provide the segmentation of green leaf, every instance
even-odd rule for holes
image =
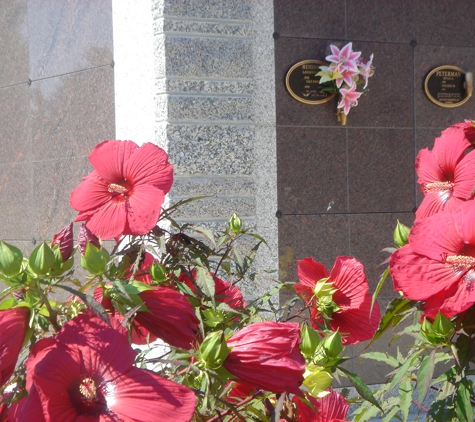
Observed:
[[[435,422],[441,422],[458,421],[456,412],[453,406],[445,400],[439,400],[432,403],[432,404],[429,410],[429,416],[433,418]]]
[[[383,335],[389,328],[394,327],[404,318],[414,305],[417,302],[412,301],[402,298],[396,298],[389,303],[385,315],[381,319],[379,326],[374,335],[371,341],[367,347],[368,347],[375,341]]]
[[[424,350],[419,350],[412,355],[408,355],[404,364],[400,366],[398,370],[394,371],[393,370],[394,375],[393,379],[389,387],[389,391],[391,391],[408,371],[408,370],[414,363],[417,358],[422,354]]]
[[[369,312],[372,312],[374,304],[375,303],[378,296],[390,272],[388,267],[383,273],[380,278],[377,286],[375,291],[372,296],[371,309],[370,307],[371,311]]]
[[[435,354],[438,349],[434,349],[429,356],[425,356],[422,361],[418,372],[417,379],[418,398],[419,404],[419,408],[421,407],[431,383],[432,378],[434,373],[435,365]]]
[[[353,385],[362,398],[375,406],[383,412],[383,410],[373,395],[373,394],[369,388],[362,380],[359,376],[350,372],[345,369],[340,367],[339,369],[347,375],[350,381]]]
[[[413,393],[411,381],[410,377],[405,377],[401,383],[398,390],[399,393],[400,403],[399,405],[404,422],[406,422],[408,418],[409,413],[409,409],[412,401],[412,393]]]
[[[469,379],[463,378],[460,383],[458,388],[455,402],[455,406],[456,412],[460,422],[472,422],[474,414],[470,399],[471,389]]]
[[[193,226],[193,230],[201,234],[212,243],[213,246],[216,247],[215,239],[212,231],[208,229],[201,227]]]
[[[255,238],[266,245],[267,247],[268,245],[264,238],[257,234],[253,233],[248,233],[248,235],[253,237]]]
[[[395,368],[399,367],[399,362],[393,357],[390,355],[386,353],[378,352],[368,352],[370,353],[365,353],[360,355],[360,357],[364,358],[371,359],[383,362]]]
[[[399,412],[399,408],[398,407],[394,407],[382,420],[382,422],[390,422],[394,420],[393,417]]]
[[[210,297],[214,304],[215,288],[215,283],[213,278],[207,270],[202,267],[196,267],[196,282],[205,295]]]
[[[56,286],[61,288],[79,297],[86,305],[89,309],[97,315],[105,322],[109,325],[111,325],[108,314],[107,313],[101,304],[96,301],[92,296],[87,295],[72,288],[68,286],[57,284]]]

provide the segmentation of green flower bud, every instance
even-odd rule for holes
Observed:
[[[200,360],[206,368],[213,369],[217,369],[221,366],[228,355],[231,349],[227,346],[224,335],[224,332],[212,332],[205,338],[203,342],[200,346],[199,351]]]
[[[39,277],[45,276],[55,265],[56,261],[56,257],[54,253],[50,247],[46,242],[43,242],[35,248],[31,254],[28,260],[29,266],[32,271]]]
[[[17,248],[13,246],[2,241],[0,241],[0,272],[8,277],[12,277],[16,275],[20,272],[23,258],[22,252]]]
[[[301,324],[301,338],[300,349],[303,355],[310,357],[314,356],[315,352],[321,341],[320,335],[316,332],[313,328],[306,324]]]
[[[336,331],[329,336],[328,336],[323,339],[322,344],[325,353],[328,358],[333,359],[337,357],[343,350],[342,340],[339,331]]]
[[[433,325],[434,333],[435,333],[442,336],[446,338],[450,337],[454,332],[454,326],[452,321],[444,315],[443,314],[439,312],[434,321]]]
[[[306,368],[304,375],[303,385],[308,388],[311,395],[316,398],[322,397],[327,394],[325,391],[331,384],[333,378],[329,371],[322,367],[313,364],[309,364]]]
[[[106,249],[102,247],[98,248],[90,242],[87,242],[86,250],[85,251],[84,256],[81,257],[81,265],[89,272],[94,275],[99,275],[104,273],[110,258],[109,254]]]
[[[242,220],[238,217],[236,213],[234,213],[232,217],[230,219],[228,223],[233,233],[237,234],[241,233],[242,227]]]
[[[167,276],[166,271],[164,266],[157,262],[155,262],[150,268],[149,270],[152,277],[156,282],[163,282],[167,280]]]
[[[397,223],[393,236],[395,244],[399,247],[401,247],[407,244],[408,242],[408,236],[410,232],[410,228],[401,223],[397,219]]]

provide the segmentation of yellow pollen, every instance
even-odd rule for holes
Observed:
[[[124,187],[118,184],[112,183],[108,185],[108,192],[112,193],[116,193],[120,194],[125,195],[128,193],[128,190]]]
[[[445,191],[452,191],[454,186],[454,183],[450,182],[446,181],[448,182],[438,182],[430,183],[423,185],[423,191],[426,193],[436,192]]]
[[[89,378],[84,378],[79,386],[79,390],[81,394],[86,401],[93,401],[96,397],[96,392],[97,390],[96,385],[93,379]]]
[[[454,267],[455,271],[463,270],[464,269],[471,268],[475,267],[475,257],[460,255],[454,255],[452,256],[447,256],[446,259],[446,264],[450,265]]]

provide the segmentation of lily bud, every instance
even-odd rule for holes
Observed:
[[[81,265],[89,272],[94,275],[99,275],[104,273],[110,258],[109,254],[106,249],[101,246],[98,248],[92,243],[88,241],[84,255],[81,258]]]
[[[79,230],[77,242],[78,244],[78,248],[82,256],[86,255],[85,254],[86,248],[88,243],[90,243],[100,250],[101,246],[98,238],[87,228],[86,224],[82,224]]]
[[[241,233],[242,227],[242,220],[238,217],[236,213],[234,213],[232,217],[230,219],[228,223],[233,233],[237,234]]]
[[[343,350],[342,340],[339,331],[336,331],[329,336],[324,338],[322,344],[325,353],[328,358],[333,359],[337,357]]]
[[[52,250],[49,245],[43,242],[35,248],[31,254],[28,260],[29,266],[32,271],[39,277],[45,276],[54,266],[56,262],[56,258]]]
[[[17,248],[13,246],[2,241],[0,241],[0,272],[8,277],[12,277],[16,275],[20,272],[23,258],[22,252]]]
[[[393,234],[394,241],[397,246],[401,247],[407,244],[408,242],[408,236],[410,232],[410,228],[401,223],[397,219],[397,224]]]
[[[310,357],[314,356],[315,352],[321,341],[320,335],[316,332],[313,328],[306,324],[301,324],[301,342],[299,346],[301,351],[304,356]]]
[[[64,262],[68,260],[72,253],[73,249],[73,223],[70,223],[62,229],[59,233],[55,234],[51,243],[52,248],[57,245],[59,245],[59,249],[61,254],[62,261]]]
[[[227,345],[224,336],[224,332],[212,332],[205,338],[199,349],[200,360],[204,363],[204,366],[210,369],[217,369],[222,366],[224,361],[228,355],[231,349]]]

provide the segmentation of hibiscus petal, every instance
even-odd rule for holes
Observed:
[[[124,165],[131,156],[138,148],[137,144],[131,141],[124,141],[108,140],[97,145],[88,156],[90,162],[99,175],[102,178],[109,183],[112,183],[124,180]]]
[[[421,219],[432,215],[444,210],[448,208],[448,204],[454,201],[449,201],[452,196],[452,192],[448,191],[436,191],[434,192],[426,193],[421,203],[417,209],[416,214],[416,219]]]
[[[17,406],[10,406],[8,414],[9,420],[15,421],[23,421],[46,422],[45,416],[44,416],[42,403],[39,395],[37,390],[34,385],[29,392],[28,396],[24,398],[19,401]]]
[[[427,299],[424,306],[424,312],[427,317],[434,319],[437,315],[439,311],[447,317],[450,318],[464,311],[470,307],[475,303],[475,290],[473,281],[466,282],[461,280],[460,282],[453,285],[446,289],[442,290],[437,294]]]
[[[330,327],[334,330],[339,329],[342,336],[343,345],[355,344],[372,338],[378,327],[381,316],[379,306],[376,301],[374,305],[370,316],[372,296],[370,294],[366,294],[360,307],[334,313],[330,322]]]
[[[127,162],[124,168],[125,178],[135,185],[150,184],[166,193],[170,190],[173,182],[173,167],[168,161],[168,155],[164,150],[153,144],[149,143],[145,143],[136,151]]]
[[[72,192],[70,196],[70,204],[73,209],[81,212],[94,210],[104,205],[111,200],[112,196],[108,191],[108,183],[99,176],[97,172],[92,172],[86,177],[85,177],[83,182],[74,190]],[[80,220],[76,219],[76,221],[84,221]]]
[[[402,291],[405,297],[414,300],[425,300],[442,290],[449,287],[453,284],[458,282],[459,278],[454,274],[453,269],[442,262],[437,261],[415,253],[409,244],[399,249],[391,256],[390,263],[390,269],[395,291]]]
[[[124,229],[126,225],[127,218],[126,205],[126,201],[111,200],[95,212],[87,222],[87,226],[94,234],[102,239],[109,239],[116,238],[124,234]]]
[[[456,166],[463,156],[465,150],[470,147],[470,143],[466,138],[463,129],[455,126],[452,126],[441,133],[441,137],[436,138],[432,152],[441,169],[446,176],[453,175]]]
[[[418,184],[423,185],[440,181],[446,181],[444,174],[435,157],[427,148],[419,151],[416,160],[415,164],[416,170],[418,177]]]
[[[116,381],[114,390],[110,398],[110,402],[109,406],[112,412],[121,418],[132,416],[134,421],[147,422],[163,421],[164,422],[185,422],[190,420],[195,410],[196,400],[194,393],[186,387],[168,380],[162,378],[153,373],[133,367],[128,372],[124,374]]]
[[[340,308],[358,308],[365,299],[367,292],[369,288],[366,277],[364,273],[364,267],[359,261],[354,258],[345,256],[338,256],[331,271],[329,281],[333,283],[333,287],[337,289],[333,296],[333,300]]]
[[[338,420],[344,420],[348,411],[350,405],[340,393],[330,389],[330,393],[321,398],[317,399],[311,396],[307,395],[306,398],[313,405],[313,409],[295,395],[291,400],[296,404],[298,412],[299,422],[334,422]]]
[[[461,248],[472,248],[470,255],[473,256],[475,255],[474,251],[475,247],[475,201],[471,200],[472,201],[467,201],[460,204],[459,207],[455,208],[452,212],[456,229],[461,239]]]
[[[312,288],[316,285],[317,281],[318,281],[329,276],[328,272],[324,265],[316,261],[310,257],[305,258],[305,259],[297,261],[297,269],[299,281],[300,284]]]
[[[454,180],[454,195],[461,199],[466,200],[472,198],[473,192],[475,189],[475,149],[465,156],[458,164],[455,169]]]
[[[160,215],[161,207],[164,201],[164,192],[151,185],[145,184],[134,186],[133,191],[128,199],[127,218],[128,228],[125,234],[140,235],[148,233],[156,224]]]

